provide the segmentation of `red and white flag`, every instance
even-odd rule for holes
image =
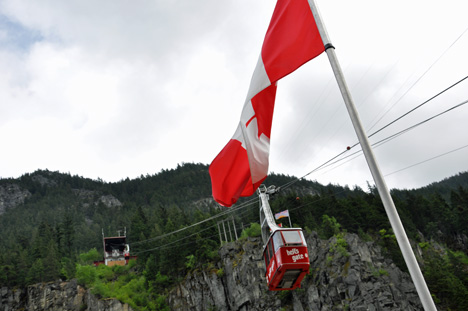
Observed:
[[[278,0],[264,40],[261,53],[251,81],[250,86],[239,124],[232,138],[212,162],[209,169],[212,183],[212,193],[215,200],[221,205],[230,206],[236,202],[240,196],[250,196],[267,177],[269,160],[270,137],[275,99],[277,81],[295,70],[324,51],[324,46],[307,0]]]

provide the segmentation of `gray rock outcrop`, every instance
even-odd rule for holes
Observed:
[[[293,291],[284,291],[272,292],[267,289],[264,263],[260,238],[249,238],[225,244],[219,250],[220,260],[215,264],[209,264],[186,275],[184,279],[170,290],[166,300],[172,310],[206,311],[210,310],[225,311],[275,310],[312,311],[351,310],[360,311],[387,311],[406,310],[410,311],[423,310],[414,286],[408,274],[403,272],[389,259],[383,256],[381,248],[373,242],[365,242],[354,234],[344,234],[339,240],[335,237],[325,240],[320,239],[315,232],[306,235],[310,261],[310,272],[304,279],[300,288]],[[132,310],[129,306],[115,299],[100,299],[73,280],[69,282],[58,282],[31,285],[24,289],[16,289],[0,288],[0,311],[21,310],[49,310],[96,311],[100,310],[119,311]]]
[[[0,311],[25,310],[31,310],[38,311],[42,310],[57,311],[129,311],[133,310],[128,305],[122,303],[116,299],[99,299],[88,290],[78,285],[75,279],[69,282],[58,282],[43,284],[37,284],[29,286],[25,289],[18,289],[14,290],[4,287],[0,289]]]
[[[260,239],[252,238],[226,244],[220,250],[221,261],[214,267],[193,271],[169,294],[168,301],[172,310],[191,310],[195,311],[212,310],[230,310],[234,311],[261,310],[292,310],[297,311],[314,310],[354,310],[358,311],[371,310],[423,310],[413,284],[408,274],[401,271],[391,260],[383,257],[379,246],[371,242],[364,242],[356,234],[346,234],[344,238],[348,247],[338,252],[336,238],[321,240],[315,232],[307,236],[310,264],[310,272],[302,282],[302,288],[291,291],[272,292],[268,291],[264,274],[265,270]]]
[[[20,204],[24,203],[25,199],[32,195],[28,190],[22,189],[16,184],[6,184],[4,185],[0,185],[0,215],[10,208],[13,208]]]

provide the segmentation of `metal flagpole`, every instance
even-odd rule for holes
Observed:
[[[354,104],[335,53],[333,45],[331,44],[326,30],[323,24],[314,0],[308,0],[316,23],[319,31],[335,76],[359,141],[380,196],[405,261],[423,306],[426,311],[435,311],[437,310],[413,252],[409,241],[389,191],[376,160]]]

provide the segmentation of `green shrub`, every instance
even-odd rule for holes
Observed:
[[[76,269],[76,265],[73,261],[66,257],[63,257],[61,261],[61,266],[60,273],[61,277],[65,278],[65,279],[69,280],[75,277]]]
[[[186,256],[186,258],[187,260],[185,264],[186,268],[190,270],[194,268],[196,263],[196,260],[194,255],[192,254],[188,256]]]
[[[94,268],[96,271],[96,275],[99,280],[101,280],[110,281],[114,279],[114,271],[113,267],[111,267],[104,265],[100,265],[96,268]]]
[[[348,246],[348,244],[344,237],[344,235],[343,233],[339,233],[335,235],[336,240],[330,247],[330,252],[334,253],[336,252],[340,253],[343,257],[349,257],[349,254],[347,250]]]
[[[342,256],[347,257],[349,256],[349,254],[347,250],[348,246],[347,242],[345,239],[343,234],[341,233],[339,233],[336,237],[337,240],[336,241],[335,250],[339,252]]]
[[[78,283],[79,284],[83,286],[88,286],[92,284],[93,284],[96,279],[96,268],[93,266],[85,265],[83,266],[77,263],[76,268],[76,276]]]
[[[341,231],[341,226],[333,216],[329,217],[328,215],[324,214],[322,217],[322,224],[321,229],[322,237],[326,238],[327,239],[337,234]]]
[[[113,297],[111,288],[109,286],[110,284],[108,283],[97,280],[97,281],[93,283],[91,291],[93,294],[98,295],[105,298],[112,297]]]
[[[99,253],[96,248],[92,248],[86,253],[81,253],[79,256],[81,265],[82,264],[91,264],[95,261],[103,260],[102,259],[102,253]]]
[[[241,238],[253,237],[257,237],[261,235],[261,228],[260,224],[256,223],[251,223],[250,227],[243,230],[241,234]]]
[[[421,249],[423,249],[423,250],[428,248],[429,244],[429,242],[419,242],[418,244]]]
[[[76,264],[76,275],[79,284],[91,289],[92,293],[103,298],[115,298],[129,305],[135,310],[156,310],[169,311],[166,302],[166,297],[157,293],[157,291],[163,291],[167,286],[169,281],[167,276],[161,275],[159,271],[156,275],[156,280],[148,282],[144,275],[137,274],[131,269],[134,265],[130,264],[125,266],[110,266],[101,265],[97,267],[89,265],[84,265]]]

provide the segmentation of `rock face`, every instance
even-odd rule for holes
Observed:
[[[33,181],[38,183],[44,186],[50,187],[57,186],[57,182],[54,180],[42,175],[36,175],[32,177],[32,179]],[[48,175],[52,174],[50,173],[52,172],[48,172]]]
[[[118,207],[122,206],[122,204],[118,199],[111,195],[102,195],[99,200],[107,207],[111,208],[114,207]]]
[[[25,199],[32,194],[27,190],[22,189],[16,184],[7,184],[5,185],[0,185],[0,215],[5,212],[9,208],[13,208],[20,204],[24,203]]]
[[[210,310],[237,310],[241,311],[254,310],[292,310],[296,311],[311,310],[354,310],[358,311],[373,310],[423,310],[413,284],[408,274],[403,272],[389,259],[383,257],[379,246],[371,242],[364,242],[356,234],[345,234],[347,248],[337,252],[337,239],[320,240],[315,232],[306,236],[311,266],[309,275],[302,281],[302,288],[292,291],[268,292],[264,275],[265,271],[260,238],[253,238],[226,244],[220,250],[221,260],[216,267],[208,268],[191,273],[169,293],[168,300],[172,310],[191,310],[195,311]]]
[[[262,257],[262,244],[260,238],[250,238],[225,244],[219,251],[220,261],[201,270],[196,270],[189,274],[169,292],[167,301],[171,310],[184,310],[201,311],[205,310],[232,311],[265,310],[321,311],[344,310],[366,311],[423,310],[413,284],[408,274],[403,272],[389,259],[382,255],[380,247],[372,242],[365,242],[354,234],[346,234],[338,241],[336,237],[323,241],[314,232],[306,236],[311,267],[310,272],[302,282],[302,288],[291,291],[270,292],[266,286],[264,261]],[[129,306],[115,299],[101,300],[79,285],[74,280],[69,282],[60,282],[28,286],[26,289],[16,290],[0,288],[0,311],[20,310],[95,311],[101,310],[118,311],[132,310]]]
[[[63,282],[43,284],[36,284],[20,290],[12,290],[4,287],[0,289],[0,311],[23,310],[37,310],[66,311],[99,311],[103,310],[110,311],[128,311],[132,310],[129,306],[115,299],[109,299],[101,300],[82,287],[77,284],[75,279],[69,282]]]

